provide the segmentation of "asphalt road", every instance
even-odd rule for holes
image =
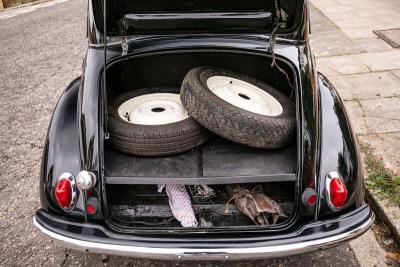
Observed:
[[[49,5],[4,12],[0,12],[0,140],[1,144],[0,157],[0,266],[40,265],[55,266],[102,265],[101,256],[93,254],[85,254],[65,249],[42,237],[33,229],[32,216],[39,206],[38,185],[38,176],[42,147],[51,115],[59,96],[68,83],[81,74],[81,65],[87,45],[85,35],[86,0],[68,0]],[[339,247],[319,252],[279,259],[253,262],[237,262],[233,265],[246,266],[359,266],[352,251],[346,243]],[[155,261],[118,257],[111,257],[106,265],[111,266],[162,266],[173,265],[184,266],[193,265],[187,262],[165,264]],[[201,265],[211,266],[216,263],[208,262]],[[229,264],[219,263],[221,267]]]

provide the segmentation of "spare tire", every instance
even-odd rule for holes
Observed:
[[[133,91],[116,96],[109,101],[108,109],[109,141],[110,145],[120,151],[131,155],[150,156],[160,156],[174,154],[184,152],[192,149],[202,144],[210,138],[211,133],[200,125],[188,115],[180,100],[178,88],[146,88]]]
[[[227,70],[207,67],[198,67],[191,70],[184,79],[181,89],[181,100],[190,116],[206,128],[215,133],[232,141],[254,147],[273,149],[285,146],[293,139],[296,120],[294,103],[286,96],[273,87],[257,79]]]

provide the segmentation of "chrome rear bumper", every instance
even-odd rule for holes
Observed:
[[[363,206],[348,216],[343,217],[338,220],[323,221],[303,226],[295,233],[288,235],[277,236],[274,241],[255,241],[252,245],[247,243],[240,247],[240,239],[234,244],[217,245],[210,241],[207,248],[207,243],[202,242],[202,246],[196,247],[196,243],[188,244],[188,242],[180,243],[169,242],[164,244],[154,242],[152,246],[142,240],[132,240],[130,235],[122,235],[111,233],[102,227],[88,224],[80,224],[62,221],[49,215],[44,215],[43,211],[38,211],[33,219],[33,223],[40,232],[66,247],[82,251],[104,254],[171,260],[225,260],[267,258],[273,258],[309,252],[334,246],[357,237],[367,231],[373,222],[374,215],[368,206]],[[63,229],[54,230],[58,223],[63,223]],[[45,225],[48,220],[54,220],[49,224]],[[324,229],[321,237],[320,229]]]

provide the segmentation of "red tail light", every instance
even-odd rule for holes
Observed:
[[[74,186],[75,188],[75,180],[71,173],[63,173],[60,177],[57,183],[55,190],[55,197],[58,203],[61,208],[66,210],[70,209],[73,205],[75,201],[76,192]]]
[[[327,203],[330,208],[335,211],[340,209],[344,207],[347,199],[348,192],[346,187],[342,179],[338,174],[337,172],[331,172],[327,175],[326,182],[326,195]]]
[[[305,206],[309,206],[312,207],[316,204],[317,200],[317,195],[314,189],[312,188],[306,188],[302,195],[302,201]]]
[[[87,204],[86,205],[86,211],[89,215],[93,215],[97,212],[97,208],[91,204],[89,203]]]
[[[94,197],[89,197],[86,203],[86,210],[87,214],[91,215],[91,216],[95,215],[98,211],[100,207],[100,204],[98,200]]]

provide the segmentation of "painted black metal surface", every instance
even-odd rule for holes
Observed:
[[[344,223],[342,218],[348,216],[354,220],[358,218],[350,216],[355,208],[361,207],[363,202],[363,192],[361,182],[362,176],[356,142],[342,103],[330,83],[322,76],[316,73],[312,53],[307,42],[308,28],[308,9],[305,1],[297,1],[301,6],[300,19],[303,23],[298,23],[296,31],[280,35],[275,48],[275,53],[278,60],[283,60],[289,64],[296,74],[292,82],[296,83],[296,98],[298,131],[296,176],[298,180],[296,191],[297,204],[300,208],[300,193],[307,187],[316,188],[319,195],[319,201],[314,210],[299,208],[297,215],[290,223],[285,231],[280,230],[277,234],[283,236],[286,231],[292,231],[295,225],[327,217],[331,218],[330,225],[337,228],[334,232],[338,234],[345,228],[352,227],[349,222]],[[77,206],[72,213],[66,213],[58,208],[54,198],[54,187],[59,174],[67,171],[76,175],[83,169],[94,172],[98,178],[98,182],[92,193],[101,200],[103,214],[108,214],[107,210],[104,171],[104,105],[105,97],[101,82],[103,63],[103,49],[96,46],[102,43],[93,9],[99,8],[89,1],[88,18],[88,34],[90,43],[84,63],[82,77],[71,84],[63,94],[55,110],[49,128],[44,149],[40,179],[40,193],[42,210],[57,215],[53,217],[45,215],[41,210],[37,215],[38,220],[54,231],[76,236],[81,234],[86,225],[72,225],[63,220],[54,218],[63,217],[76,222],[92,219],[85,219],[83,208],[83,201],[79,201]],[[170,53],[193,51],[210,53],[225,52],[256,55],[270,59],[271,54],[268,48],[268,37],[262,34],[247,34],[229,34],[211,35],[203,34],[155,35],[137,36],[128,42],[127,57],[140,56],[155,56]],[[346,207],[339,216],[328,209],[324,201],[324,180],[326,173],[333,170],[342,174],[349,192],[349,197]],[[126,58],[121,56],[122,51],[118,37],[109,37],[114,43],[107,48],[108,66]],[[104,218],[98,218],[98,226],[88,225],[87,238],[95,240],[99,237],[109,238],[101,228],[105,225]],[[326,224],[317,223],[306,228],[301,235],[318,239],[327,231]],[[371,216],[369,209],[363,216]],[[226,239],[230,242],[238,240]],[[119,243],[119,239],[112,241]]]
[[[317,207],[318,211],[316,214],[323,214],[332,213],[327,207],[325,203],[325,188],[324,179],[329,172],[336,169],[343,179],[348,190],[348,198],[346,206],[354,205],[359,206],[363,202],[364,194],[362,183],[362,169],[358,154],[357,143],[355,136],[353,132],[342,102],[336,91],[328,80],[320,73],[318,77],[320,96],[320,131],[321,139],[319,167],[319,178],[320,176],[319,191],[322,199]]]
[[[79,89],[82,80],[78,78],[70,84],[61,96],[59,101],[54,111],[50,124],[44,147],[42,159],[40,178],[40,195],[42,208],[50,211],[62,212],[58,206],[54,195],[54,191],[58,177],[65,172],[78,173],[82,168],[82,159],[80,154],[79,137],[78,127],[77,129],[79,115],[77,102]],[[83,219],[82,207],[79,202],[77,206],[69,215],[74,218]]]
[[[306,46],[302,46],[298,47],[286,45],[277,45],[276,52],[278,57],[284,57],[292,62],[293,66],[298,68],[299,78],[301,85],[301,89],[297,98],[299,111],[299,116],[298,120],[301,139],[299,143],[301,154],[298,158],[301,168],[297,174],[300,178],[304,172],[305,182],[304,187],[315,185],[315,179],[319,179],[316,174],[316,170],[317,154],[322,153],[317,150],[318,142],[318,122],[317,113],[319,96],[313,73],[310,69],[312,65],[312,58],[307,54],[298,52],[307,48]],[[101,139],[98,134],[102,134],[102,120],[101,97],[100,82],[102,54],[102,49],[89,48],[85,62],[85,68],[79,95],[78,115],[80,115],[79,119],[81,144],[82,149],[80,153],[85,167],[90,170],[101,176],[102,152],[99,155],[99,149],[103,149]],[[197,38],[167,39],[163,38],[160,40],[152,39],[146,43],[145,41],[136,43],[134,48],[135,54],[156,52],[176,50],[189,47],[194,47],[203,49],[213,47],[213,51],[223,48],[237,51],[239,53],[245,53],[251,51],[254,53],[265,53],[265,46],[262,41],[257,41],[252,39],[248,40],[233,38],[226,39],[222,38]],[[116,48],[115,50],[111,49],[108,54],[110,59],[118,58],[120,51]],[[103,193],[98,188],[100,197]]]

